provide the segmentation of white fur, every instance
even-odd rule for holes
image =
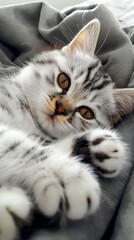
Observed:
[[[36,184],[34,189],[36,196],[36,200],[39,207],[43,213],[49,216],[53,216],[58,210],[61,199],[65,202],[65,196],[69,204],[69,209],[66,214],[69,218],[74,219],[79,219],[85,216],[94,212],[98,208],[100,201],[100,188],[98,182],[92,174],[91,168],[90,169],[79,162],[74,158],[72,158],[66,154],[66,155],[58,150],[57,154],[54,150],[54,154],[51,155],[51,157],[45,166],[45,167],[48,172],[48,176],[46,179],[42,179]],[[92,203],[88,208],[87,199],[88,197]],[[62,188],[61,182],[65,185]]]
[[[14,240],[18,232],[17,226],[16,226],[11,214],[8,212],[10,211],[14,214],[21,219],[26,221],[30,212],[31,208],[31,203],[26,195],[22,189],[18,188],[11,188],[4,187],[0,188],[0,240]]]

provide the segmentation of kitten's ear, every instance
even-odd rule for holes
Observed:
[[[81,50],[86,53],[88,53],[92,56],[94,56],[95,50],[99,35],[100,31],[100,24],[99,20],[95,19],[94,19],[85,26],[76,36],[70,43],[70,44],[62,48],[62,51],[65,53],[69,53],[69,54],[77,49]]]
[[[134,89],[132,88],[126,88],[124,89],[114,89],[113,92],[115,100],[116,105],[116,109],[114,113],[112,115],[113,122],[115,123],[119,121],[121,117],[134,110]]]

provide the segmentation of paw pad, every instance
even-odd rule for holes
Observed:
[[[96,138],[96,139],[92,141],[92,145],[97,145],[101,143],[101,142],[105,140],[104,138]]]

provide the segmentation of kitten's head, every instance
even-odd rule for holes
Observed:
[[[53,137],[60,137],[68,134],[82,131],[99,126],[107,127],[111,125],[112,118],[110,117],[116,112],[115,104],[116,94],[120,99],[119,93],[115,94],[113,90],[113,84],[109,75],[104,72],[101,62],[95,55],[95,50],[99,35],[100,29],[100,25],[99,21],[95,19],[85,26],[70,43],[70,44],[59,50],[46,51],[36,56],[33,60],[22,72],[23,82],[25,78],[25,91],[32,110],[41,127]]]

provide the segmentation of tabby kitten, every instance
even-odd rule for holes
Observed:
[[[129,95],[129,106],[132,107],[133,89],[125,90],[113,89],[114,86],[108,74],[104,72],[101,62],[95,55],[95,50],[100,30],[100,24],[98,20],[94,19],[82,29],[72,41],[71,43],[60,50],[46,51],[38,55],[17,74],[13,76],[0,81],[0,186],[0,240],[13,240],[17,236],[18,231],[14,216],[22,220],[26,221],[34,205],[46,216],[54,216],[59,210],[70,219],[80,219],[95,212],[100,205],[101,191],[97,177],[98,174],[110,178],[118,175],[124,165],[126,154],[125,146],[118,136],[116,132],[109,129],[112,118],[117,120],[119,111],[124,114],[126,109],[127,97]]]

